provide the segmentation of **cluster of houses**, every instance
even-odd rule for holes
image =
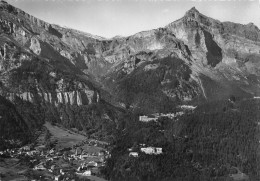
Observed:
[[[187,105],[181,105],[180,108],[186,110],[191,110],[191,111],[195,109],[197,106]]]
[[[184,114],[184,112],[179,112],[175,113],[169,113],[165,114],[161,113],[156,113],[151,115],[145,116],[147,115],[139,116],[139,121],[144,122],[156,121],[161,117],[167,117],[171,119],[173,119],[180,116]]]
[[[130,148],[128,149],[129,153],[129,156],[136,157],[138,157],[140,152],[142,152],[146,154],[153,155],[159,155],[163,153],[162,150],[162,148],[158,147],[153,147],[151,146],[145,147],[145,144],[140,144],[138,148]]]
[[[174,113],[165,113],[167,114],[160,113],[156,113],[149,115],[147,115],[139,116],[139,121],[144,122],[156,121],[161,117],[166,117],[172,119],[176,118],[183,115],[185,111],[186,112],[193,111],[196,107],[197,106],[187,105],[181,105],[177,107],[181,109],[181,111]]]
[[[99,161],[98,162],[92,161],[88,162],[85,162],[81,163],[81,164],[77,169],[76,174],[82,176],[91,176],[92,174],[96,174],[98,173],[98,169],[97,168],[101,167],[99,166],[104,166],[104,163]]]
[[[54,176],[52,179],[58,181],[62,179],[66,179],[72,178],[73,175],[84,176],[89,176],[93,174],[96,175],[99,173],[99,168],[105,165],[105,158],[110,156],[109,152],[102,148],[100,151],[89,153],[85,151],[77,145],[76,148],[68,148],[57,150],[53,149],[49,150],[43,149],[40,147],[33,148],[29,146],[25,146],[19,149],[11,149],[0,152],[1,156],[5,155],[9,155],[10,157],[21,158],[25,158],[24,155],[28,159],[28,163],[30,163],[32,167],[32,171],[39,171],[43,173],[45,172]],[[91,141],[85,141],[81,144],[91,143],[89,144],[94,145],[100,144],[98,141],[93,140]]]

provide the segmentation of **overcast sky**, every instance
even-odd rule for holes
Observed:
[[[51,23],[76,29],[93,34],[109,38],[117,35],[126,36],[142,31],[165,26],[169,23],[180,18],[190,9],[194,6],[204,15],[223,21],[230,21],[245,24],[252,22],[260,28],[260,0],[207,0],[154,0],[5,0],[9,3],[23,10],[36,17]]]

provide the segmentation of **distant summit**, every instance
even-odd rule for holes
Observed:
[[[198,18],[198,17],[200,14],[200,12],[194,7],[193,7],[185,13],[186,18],[187,17]]]
[[[199,11],[194,7],[191,8],[191,9],[186,12],[186,14],[189,13],[199,13]]]

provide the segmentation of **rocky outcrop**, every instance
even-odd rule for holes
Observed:
[[[2,37],[2,42],[0,42],[4,45],[0,46],[0,71],[8,71],[21,66],[21,63],[25,60],[31,58],[31,56],[28,52],[24,51],[22,51],[18,53],[18,51],[23,50],[22,48],[17,48],[17,46],[7,38],[6,37]]]
[[[32,39],[31,37],[30,47],[29,47],[36,55],[40,55],[41,51],[40,43],[38,39],[34,37]]]
[[[19,94],[17,93],[7,93],[7,95],[5,95],[11,102],[15,102],[15,99],[19,98],[24,101],[29,101],[27,102],[36,103],[36,99],[40,98],[43,102],[52,104],[56,106],[58,106],[58,104],[64,104],[81,106],[82,105],[89,105],[93,103],[98,103],[99,101],[99,94],[93,91],[89,90],[85,90],[83,91],[75,91],[67,92],[47,93],[49,92],[44,93],[40,93],[40,92],[36,95],[30,92],[24,92]]]

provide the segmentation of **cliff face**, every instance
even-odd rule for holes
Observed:
[[[42,51],[39,41],[35,38],[28,40],[30,44],[29,48],[23,48],[18,42],[13,39],[16,35],[7,36],[3,34],[1,36],[2,39],[1,54],[0,70],[2,74],[1,80],[6,89],[13,88],[5,93],[10,100],[14,100],[16,96],[22,99],[33,103],[37,97],[45,101],[55,104],[61,103],[75,105],[87,105],[93,103],[97,103],[99,100],[99,95],[98,91],[89,80],[81,78],[82,73],[75,74],[76,68],[70,67],[70,63],[62,60],[48,59],[47,61],[43,60],[41,56],[37,57]],[[34,93],[29,90],[31,89],[36,89]],[[54,65],[56,64],[62,64],[61,67]]]
[[[29,104],[44,112],[45,116],[39,116],[43,120],[54,120],[70,127],[76,127],[83,130],[93,124],[92,119],[99,119],[96,115],[100,115],[93,107],[101,105],[107,110],[109,106],[102,105],[104,101],[135,111],[144,113],[171,111],[176,104],[189,103],[197,104],[217,99],[225,99],[232,95],[244,97],[259,95],[259,67],[260,50],[259,29],[253,24],[242,25],[229,22],[223,22],[204,16],[194,8],[190,10],[180,19],[171,23],[165,27],[143,32],[127,37],[116,37],[108,39],[71,29],[50,24],[36,18],[2,1],[0,5],[0,62],[1,84],[1,95],[18,106],[18,113],[24,102]],[[89,123],[84,122],[85,117],[88,117]],[[102,109],[101,115],[107,111]]]
[[[193,8],[187,12],[184,17],[166,26],[167,30],[168,29],[186,44],[188,45],[191,51],[193,56],[198,59],[204,59],[204,63],[210,64],[212,67],[221,62],[228,63],[233,63],[229,58],[234,58],[231,52],[237,53],[241,56],[245,56],[249,54],[255,55],[259,54],[259,38],[260,32],[258,28],[252,24],[243,25],[230,22],[221,22],[205,16],[201,14],[194,8]],[[206,55],[206,57],[199,57],[197,52],[202,52],[202,55]]]

